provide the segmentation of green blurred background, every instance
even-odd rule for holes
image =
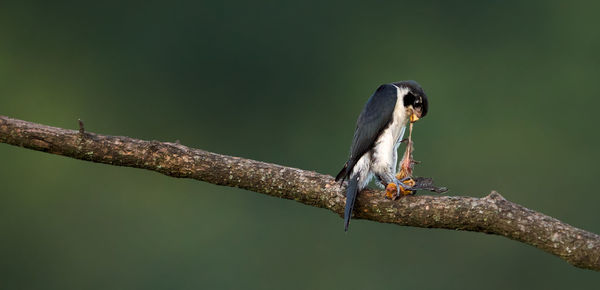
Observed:
[[[600,88],[600,23],[598,2],[583,5],[573,1],[291,1],[171,1],[109,2],[3,1],[0,5],[0,114],[49,125],[75,129],[80,117],[91,132],[181,143],[196,148],[333,174],[337,173],[347,157],[357,115],[372,92],[381,83],[410,79],[419,81],[430,97],[430,114],[415,127],[417,175],[430,176],[451,189],[450,195],[483,196],[496,189],[506,198],[592,232],[600,233],[600,196],[597,192]],[[576,268],[545,252],[505,238],[478,233],[413,228],[356,220],[345,235],[341,219],[331,212],[238,189],[166,177],[153,172],[90,163],[0,144],[0,286],[4,289],[192,289],[205,288],[290,289],[424,289],[591,288],[599,283],[599,273]]]

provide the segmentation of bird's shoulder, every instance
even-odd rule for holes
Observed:
[[[369,99],[366,104],[358,119],[352,146],[352,158],[359,158],[372,147],[373,144],[381,133],[388,125],[393,118],[393,114],[397,101],[397,88],[391,84],[384,84],[379,87]]]
[[[394,110],[397,100],[397,87],[391,84],[384,84],[380,86],[375,92],[368,100],[364,108],[359,117],[357,125],[358,125],[362,122],[370,123],[371,122],[375,122],[379,123],[380,119],[390,118],[392,113]]]

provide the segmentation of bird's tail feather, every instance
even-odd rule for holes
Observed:
[[[358,176],[354,176],[349,180],[347,189],[346,198],[346,203],[344,217],[344,230],[347,231],[354,206],[355,201],[359,190],[358,187]]]

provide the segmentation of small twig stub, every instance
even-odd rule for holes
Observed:
[[[83,135],[85,133],[83,121],[80,119],[78,119],[79,130],[79,134]]]

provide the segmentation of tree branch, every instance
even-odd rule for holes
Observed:
[[[188,147],[174,143],[141,140],[119,136],[108,136],[85,132],[81,122],[79,131],[62,129],[0,116],[0,142],[31,149],[99,163],[148,169],[173,177],[195,179],[215,184],[241,188],[256,192],[300,202],[312,206],[328,209],[343,216],[345,200],[344,192],[331,176],[289,167],[241,158],[222,155]],[[408,226],[473,231],[499,235],[531,245],[560,257],[576,267],[600,271],[600,236],[574,227],[555,219],[506,200],[495,191],[483,198],[452,196],[407,196],[395,201],[385,199],[382,193],[372,190],[365,190],[360,194],[355,207],[355,217],[374,221]]]

